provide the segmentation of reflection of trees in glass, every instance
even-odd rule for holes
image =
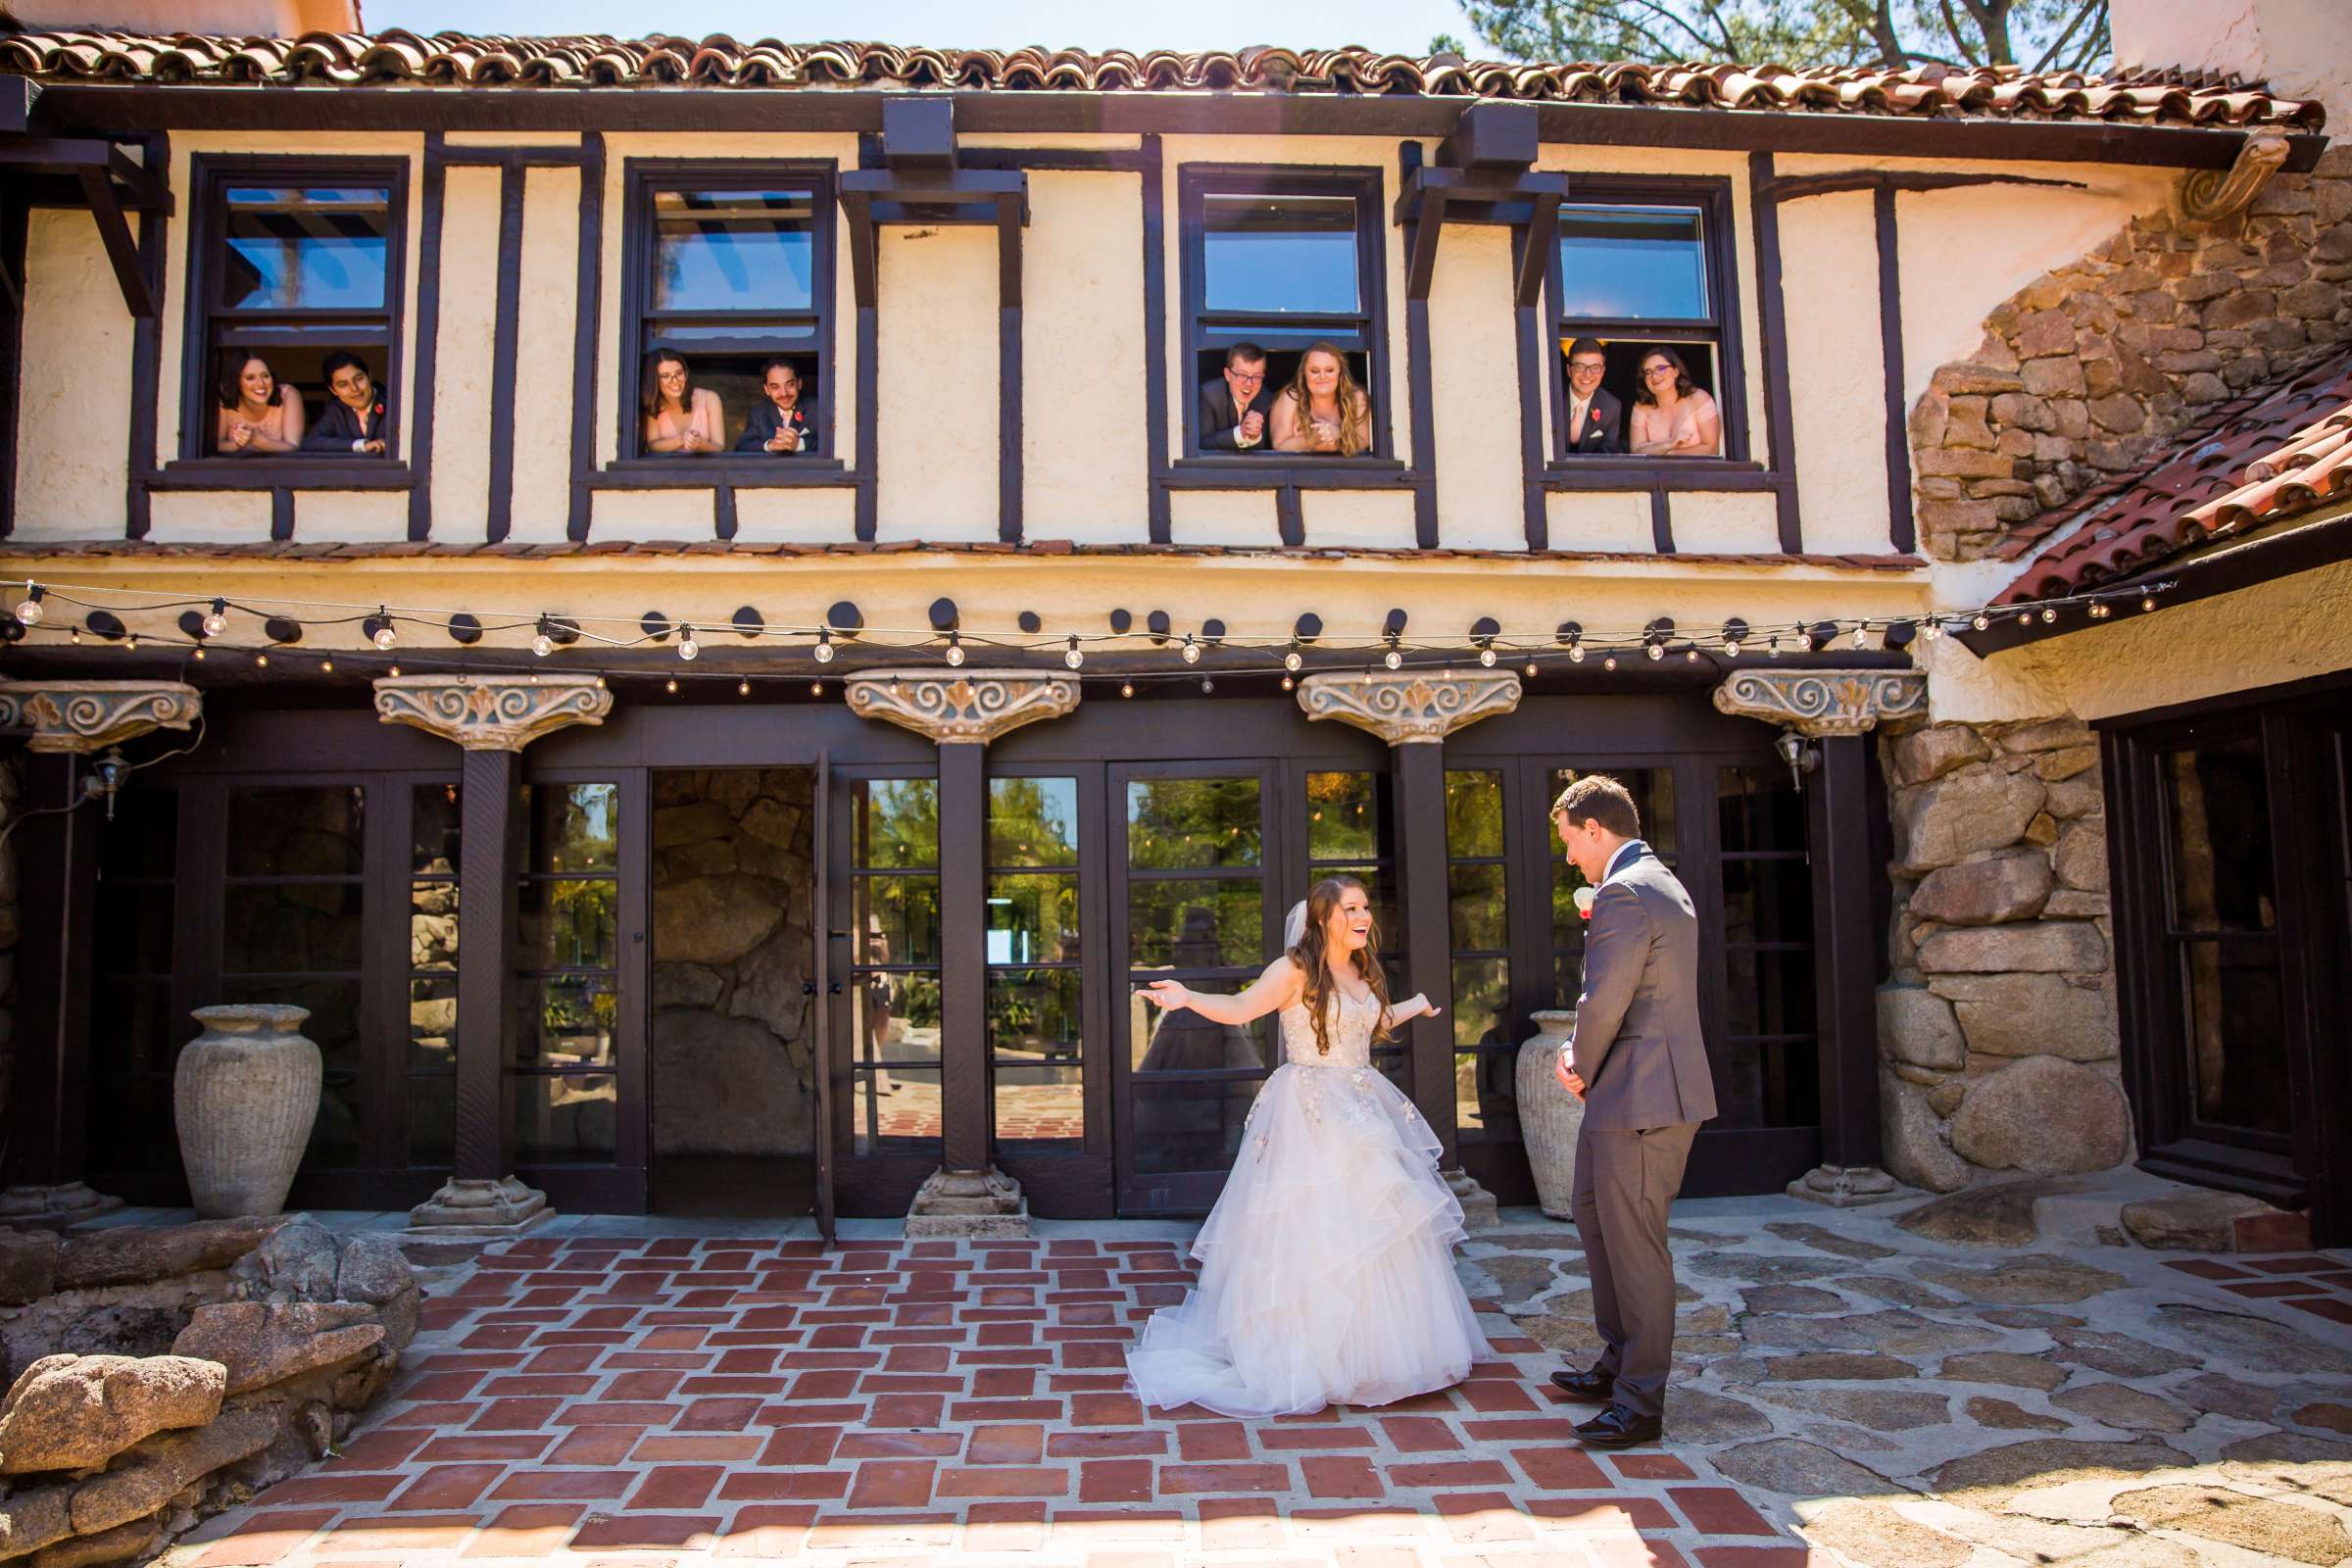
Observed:
[[[1046,778],[1001,778],[990,780],[988,859],[991,866],[1048,867],[1076,865],[1076,780],[1064,777]]]
[[[1129,864],[1141,870],[1257,865],[1260,858],[1259,782],[1253,777],[1138,780],[1129,782],[1127,804]]]
[[[1379,775],[1363,772],[1310,772],[1306,779],[1309,859],[1317,861],[1341,861],[1378,858],[1383,853],[1378,793]]]
[[[610,782],[527,787],[525,793],[532,819],[532,869],[544,872],[612,871],[616,866],[617,821],[617,786]]]
[[[1502,798],[1500,772],[1481,769],[1448,771],[1446,801],[1447,852],[1453,858],[1500,856],[1503,852]]]
[[[853,862],[859,867],[892,869],[935,869],[939,862],[938,790],[934,779],[869,780],[859,785],[854,799]]]

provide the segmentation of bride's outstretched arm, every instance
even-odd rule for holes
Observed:
[[[1300,971],[1287,955],[1270,962],[1256,981],[1239,995],[1195,992],[1174,980],[1154,981],[1139,994],[1167,1010],[1187,1008],[1216,1023],[1241,1026],[1273,1011],[1296,999],[1300,983]]]
[[[1424,1015],[1437,1016],[1442,1010],[1430,1003],[1424,994],[1417,993],[1409,998],[1392,1004],[1389,1015],[1390,1023],[1402,1023]]]

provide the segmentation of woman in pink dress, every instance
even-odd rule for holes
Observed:
[[[721,451],[722,412],[718,395],[708,389],[692,387],[687,364],[672,352],[657,350],[647,356],[643,382],[644,449],[649,454],[682,455]]]
[[[1630,418],[1629,445],[1633,454],[1674,457],[1719,456],[1722,449],[1720,413],[1710,393],[1695,386],[1682,358],[1671,348],[1660,346],[1642,356],[1641,380]]]
[[[220,456],[255,456],[298,451],[305,429],[305,407],[300,393],[294,387],[277,383],[269,363],[258,355],[232,352],[223,365],[225,373],[218,390],[219,407],[216,430],[216,450]]]

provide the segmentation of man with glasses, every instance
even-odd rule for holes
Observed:
[[[1200,449],[1205,452],[1248,453],[1272,451],[1267,425],[1272,400],[1264,350],[1253,343],[1242,342],[1228,350],[1221,378],[1204,383],[1200,390],[1199,429]]]
[[[1600,386],[1608,365],[1602,343],[1591,338],[1578,338],[1571,345],[1568,358],[1567,450],[1570,456],[1622,454],[1623,408],[1620,400]]]

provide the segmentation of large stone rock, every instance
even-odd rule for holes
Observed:
[[[1980,1270],[1945,1263],[1924,1262],[1915,1270],[1921,1277],[1982,1302],[2020,1305],[2074,1302],[2130,1285],[2123,1275],[2102,1270],[2065,1256],[2034,1254],[2009,1257],[1997,1265]]]
[[[363,1233],[353,1237],[341,1247],[335,1284],[337,1299],[381,1304],[417,1288],[416,1277],[399,1244],[388,1234]]]
[[[1897,1432],[1949,1424],[1948,1396],[1944,1394],[1814,1387],[1809,1385],[1765,1385],[1756,1390],[1758,1396],[1776,1405],[1829,1416],[1878,1432]]]
[[[1948,1461],[1932,1473],[1933,1489],[1950,1502],[1984,1510],[2000,1510],[2023,1492],[2085,1481],[2122,1480],[2151,1472],[2195,1463],[2188,1455],[2155,1440],[2123,1443],[2039,1439],[2006,1445]]]
[[[56,1355],[34,1362],[17,1381],[0,1406],[0,1474],[93,1468],[158,1432],[203,1425],[218,1416],[225,1390],[222,1369],[206,1360],[172,1356],[142,1357]]]
[[[2029,754],[2095,746],[2097,737],[2082,719],[2066,716],[2030,722],[1998,731],[1997,738],[2004,753]]]
[[[1984,927],[1959,927],[1939,929],[1920,943],[1918,964],[1929,973],[2101,972],[2108,964],[2106,944],[2094,924],[2080,920],[2035,922]]]
[[[173,1227],[108,1227],[67,1240],[57,1253],[54,1284],[59,1292],[139,1283],[229,1266],[261,1245],[284,1222],[278,1216],[214,1220]]]
[[[0,1508],[0,1560],[21,1557],[67,1539],[74,1534],[71,1513],[72,1486],[57,1485],[11,1494]]]
[[[1741,1400],[1683,1386],[1674,1386],[1664,1394],[1664,1420],[1676,1444],[1707,1446],[1765,1436],[1773,1431],[1772,1418]]]
[[[2041,1198],[2074,1195],[2086,1189],[2074,1182],[2022,1180],[1978,1187],[1923,1203],[1900,1214],[1895,1221],[1902,1229],[1930,1240],[1965,1245],[2015,1248],[2030,1244],[2038,1236],[2034,1206]]]
[[[2053,888],[2053,875],[2048,857],[2034,849],[2000,854],[1940,868],[1929,873],[1916,887],[1907,905],[1912,915],[1957,925],[1982,925],[2030,919],[2040,913]]]
[[[1810,1514],[1801,1525],[1801,1533],[1816,1544],[1834,1549],[1838,1560],[1865,1568],[1959,1568],[1975,1554],[1972,1544],[1913,1520],[1882,1500],[1839,1499]]]
[[[2030,1389],[2045,1393],[2057,1388],[2069,1375],[2065,1369],[2042,1357],[2007,1351],[1978,1351],[1947,1357],[1936,1375],[1937,1379]]]
[[[2230,1252],[2235,1250],[2234,1223],[2238,1218],[2272,1211],[2271,1205],[2247,1195],[2195,1189],[2125,1204],[2120,1214],[2125,1228],[2138,1244],[2149,1249],[2205,1252]]]
[[[146,1558],[161,1542],[163,1531],[163,1515],[133,1520],[109,1530],[63,1542],[42,1550],[33,1559],[30,1568],[87,1568]]]
[[[0,1230],[0,1304],[13,1305],[31,1302],[51,1294],[55,1287],[55,1273],[61,1239],[48,1230]]]
[[[2119,1045],[2113,1015],[2103,990],[2051,973],[1941,974],[1930,981],[1934,993],[1951,1002],[1968,1050],[1982,1055],[2005,1056],[2053,1055],[2077,1062],[2116,1058]]]
[[[781,883],[737,873],[690,880],[664,888],[654,908],[656,954],[662,961],[683,960],[719,968],[730,965],[763,942],[784,916],[788,891]]]
[[[2293,1328],[2249,1314],[2223,1312],[2178,1302],[2159,1305],[2149,1324],[2155,1331],[2214,1361],[2225,1361],[2244,1370],[2266,1374],[2302,1374],[2352,1375],[2352,1352]]]
[[[2109,1505],[2112,1515],[2148,1529],[2180,1532],[2252,1553],[2262,1560],[2332,1567],[2352,1556],[2352,1538],[2339,1518],[2318,1508],[2201,1483],[2148,1488],[2118,1493]]]
[[[1894,813],[1897,862],[1908,872],[1923,873],[1984,852],[2005,849],[2018,842],[2043,804],[2046,786],[2029,770],[2010,772],[1996,766],[1977,765],[1949,774],[1920,787]]]
[[[1955,1072],[1965,1066],[1967,1045],[1950,1004],[1924,987],[1895,984],[1879,986],[1876,994],[1879,1041],[1882,1053],[1890,1060],[1936,1071]]]
[[[1990,748],[1976,730],[1965,724],[1950,723],[1926,726],[1901,737],[1892,745],[1896,781],[1904,786],[1929,783],[1970,762],[1984,760],[1991,756]]]
[[[228,1408],[208,1425],[194,1432],[148,1440],[119,1468],[83,1484],[72,1494],[71,1518],[74,1534],[89,1535],[155,1513],[191,1482],[269,1447],[281,1432],[278,1412],[270,1408]]]
[[[1945,1143],[1941,1123],[1929,1102],[1928,1092],[1882,1068],[1880,1075],[1882,1110],[1882,1161],[1886,1171],[1909,1186],[1941,1193],[1957,1192],[1968,1184],[1971,1169]]]
[[[1874,1260],[1897,1255],[1897,1250],[1859,1238],[1847,1236],[1827,1227],[1807,1222],[1772,1221],[1762,1228],[1770,1235],[1849,1259]]]
[[[655,965],[653,995],[656,1008],[697,1008],[710,1006],[723,994],[726,982],[718,973],[701,964],[678,961],[662,961]]]
[[[219,1363],[226,1369],[228,1394],[240,1394],[312,1371],[338,1366],[373,1349],[385,1337],[384,1327],[373,1320],[369,1306],[359,1302],[277,1302],[240,1301],[200,1306],[174,1345],[174,1354]]]
[[[2093,1329],[2078,1324],[2052,1326],[2049,1330],[2058,1347],[2044,1353],[2053,1361],[2125,1379],[2143,1379],[2159,1377],[2198,1364],[2197,1359],[2147,1342],[2144,1337]]]
[[[1821,1382],[1906,1380],[1918,1375],[1909,1362],[1884,1354],[1829,1351],[1794,1354],[1770,1358],[1763,1363],[1763,1379],[1769,1382]]]
[[[710,800],[688,805],[656,808],[653,819],[653,848],[660,851],[729,838],[737,826],[735,815],[722,804]]]
[[[1974,1085],[1951,1124],[1951,1146],[1960,1156],[1988,1169],[2017,1169],[2042,1175],[2107,1169],[2123,1161],[2130,1149],[2129,1111],[2116,1081],[2090,1068],[2047,1055],[2020,1058]]]
[[[2104,892],[2110,886],[2106,831],[2103,819],[2085,819],[2078,822],[2064,833],[2051,853],[2052,865],[2059,880],[2071,888]]]
[[[807,810],[802,807],[764,798],[754,803],[744,814],[740,823],[741,832],[775,849],[789,851],[806,844]]]
[[[1750,1347],[1813,1350],[1875,1351],[1901,1357],[1946,1354],[1984,1348],[2000,1339],[1992,1330],[1931,1319],[1911,1310],[1899,1308],[1836,1317],[1745,1317],[1739,1322],[1739,1332]]]
[[[810,932],[786,920],[767,940],[741,960],[728,1011],[732,1016],[757,1019],[783,1042],[796,1043],[804,1038],[810,1003],[804,990],[810,961]],[[808,1060],[805,1048],[794,1054],[796,1062]]]
[[[292,1216],[261,1246],[240,1260],[231,1272],[246,1297],[281,1301],[328,1301],[336,1298],[339,1250],[334,1236],[306,1213]]]
[[[1719,1474],[1738,1485],[1795,1497],[1856,1497],[1905,1495],[1908,1490],[1882,1475],[1818,1445],[1791,1438],[1775,1438],[1735,1447],[1712,1455],[1710,1461]]]
[[[2195,1418],[2165,1399],[2119,1382],[2093,1382],[2073,1387],[2051,1396],[2051,1404],[2087,1421],[2123,1431],[2177,1433],[2188,1431]]]
[[[804,1154],[813,1148],[812,1099],[801,1091],[786,1043],[756,1019],[726,1017],[705,1011],[675,1010],[657,1014],[653,1031],[656,1147],[668,1154]]]

